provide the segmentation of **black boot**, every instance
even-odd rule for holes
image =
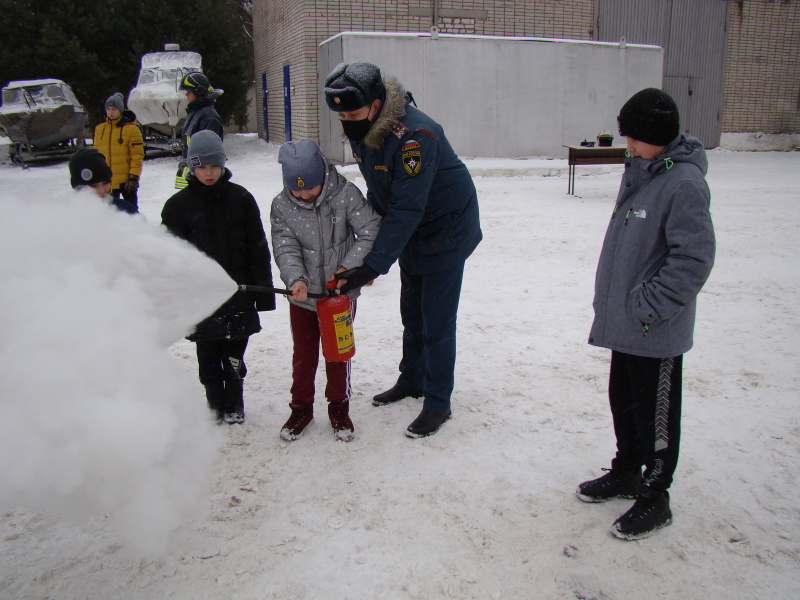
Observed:
[[[408,397],[418,398],[423,396],[423,391],[417,389],[407,388],[399,384],[397,384],[388,390],[374,396],[372,404],[375,406],[384,406],[398,401]]]
[[[224,384],[222,383],[204,386],[209,409],[214,413],[217,423],[222,423],[224,416],[225,394]]]
[[[226,381],[225,386],[225,398],[224,421],[230,424],[240,424],[244,422],[245,418],[243,396],[243,379]]]
[[[439,429],[451,416],[451,412],[449,409],[445,411],[434,411],[423,409],[419,415],[409,426],[406,431],[406,436],[413,438],[417,438],[426,437],[435,434]]]
[[[641,472],[629,472],[609,470],[606,474],[596,479],[583,482],[578,487],[576,494],[583,502],[596,503],[605,502],[619,497],[632,499],[636,497],[641,483]]]
[[[659,491],[643,488],[639,493],[633,506],[624,514],[616,520],[611,529],[611,533],[618,538],[626,540],[637,540],[649,537],[657,530],[672,524],[672,515],[669,504],[669,494],[665,491]]]

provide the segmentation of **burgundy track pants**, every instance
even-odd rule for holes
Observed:
[[[290,303],[290,322],[293,340],[293,383],[291,389],[292,404],[310,404],[314,403],[316,373],[320,355],[320,332],[317,312]],[[352,393],[350,377],[351,369],[351,361],[342,362],[325,362],[327,381],[325,396],[329,402],[340,402],[349,400]],[[355,318],[356,304],[354,299],[351,307],[353,318]]]

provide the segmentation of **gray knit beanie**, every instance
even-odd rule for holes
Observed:
[[[218,135],[214,132],[209,130],[202,130],[193,134],[190,138],[187,156],[187,164],[192,169],[206,165],[214,165],[225,168],[226,156],[222,141]]]
[[[296,142],[288,142],[282,145],[279,151],[278,160],[282,167],[284,183],[291,190],[298,191],[312,188],[322,184],[325,180],[326,166],[319,147],[312,139],[302,139]]]
[[[385,89],[379,67],[371,63],[363,62],[355,62],[348,64],[339,64],[326,79],[324,91],[326,102],[331,110],[339,112],[356,110],[370,104],[376,99],[385,99]]]
[[[125,110],[124,98],[121,93],[117,92],[108,97],[105,102],[105,108],[108,108],[109,106],[113,106],[121,112]]]

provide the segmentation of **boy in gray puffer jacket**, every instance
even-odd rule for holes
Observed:
[[[326,283],[337,273],[360,266],[372,247],[380,226],[380,218],[356,186],[346,180],[323,155],[315,142],[305,139],[296,142],[288,142],[279,149],[279,161],[282,165],[284,190],[274,198],[270,216],[274,254],[283,281],[290,290],[290,320],[293,339],[293,384],[291,388],[291,415],[279,434],[286,441],[295,441],[312,419],[316,371],[319,360],[320,334],[316,310],[316,300],[308,297],[308,293],[324,293]],[[354,427],[349,416],[350,382],[350,362],[326,362],[328,413],[336,438],[345,442],[353,439]],[[353,302],[352,312],[355,316],[355,298],[360,294],[358,289],[348,292]]]
[[[711,272],[715,253],[715,237],[710,212],[710,193],[705,180],[707,161],[703,146],[696,138],[680,133],[678,109],[673,99],[660,89],[648,88],[633,95],[622,108],[618,118],[620,134],[627,138],[628,157],[617,200],[606,234],[596,274],[593,323],[588,343],[612,350],[609,387],[609,397],[618,449],[606,476],[580,484],[576,494],[586,502],[603,502],[616,497],[635,498],[634,506],[613,523],[612,534],[625,540],[641,539],[672,523],[668,490],[678,461],[681,409],[682,357],[692,346],[697,296]]]

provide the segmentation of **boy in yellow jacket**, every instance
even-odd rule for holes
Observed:
[[[134,114],[125,108],[122,93],[115,93],[105,101],[106,120],[95,128],[93,144],[103,154],[112,172],[111,191],[112,196],[117,199],[121,197],[138,208],[138,189],[144,155],[143,139]]]

